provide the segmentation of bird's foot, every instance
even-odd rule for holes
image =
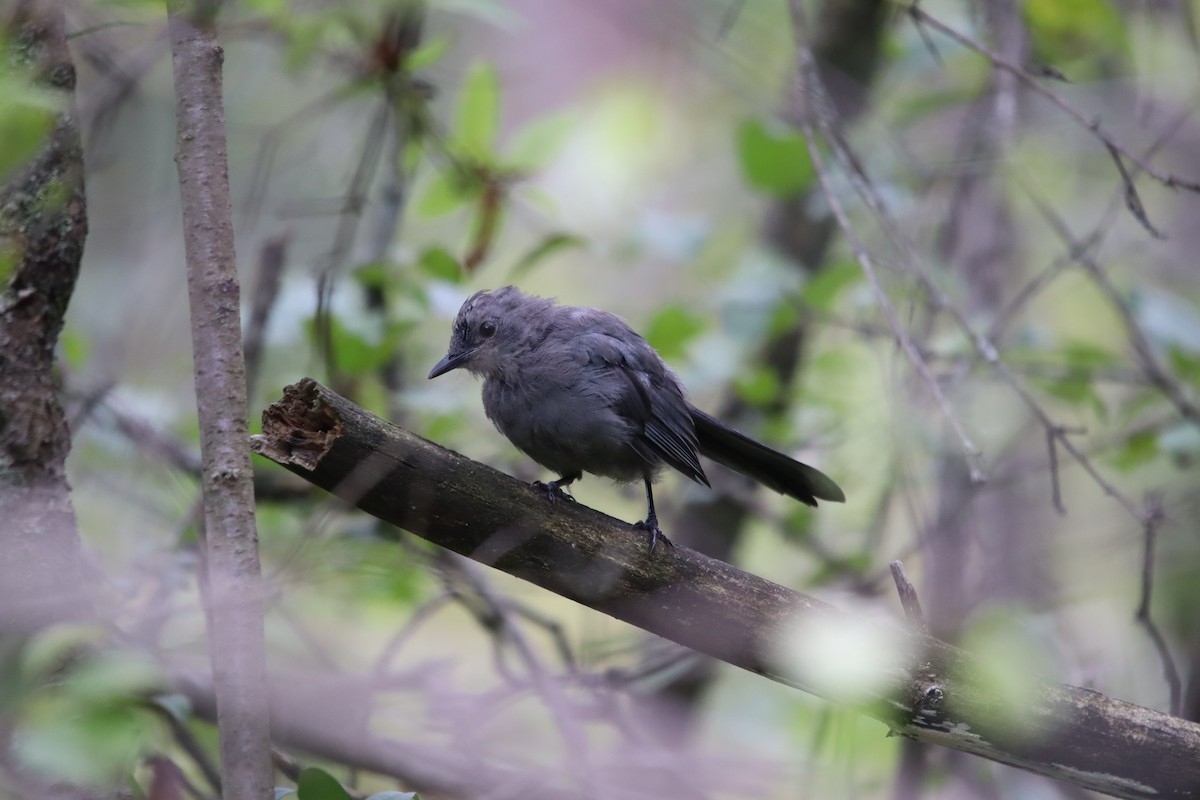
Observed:
[[[659,541],[663,542],[669,549],[674,549],[674,545],[662,532],[659,528],[655,518],[651,518],[644,521],[640,521],[633,524],[635,529],[649,532],[649,551],[653,553]]]
[[[562,500],[574,503],[575,499],[563,489],[557,481],[546,482],[538,481],[534,481],[531,485],[534,489],[545,493],[548,499],[552,502],[556,502]]]

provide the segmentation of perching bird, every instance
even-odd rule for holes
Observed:
[[[652,480],[665,463],[700,484],[710,485],[698,457],[704,455],[768,487],[815,507],[818,499],[844,503],[844,492],[825,474],[748,437],[688,403],[679,380],[650,345],[617,316],[594,308],[559,306],[552,300],[526,295],[511,285],[497,290],[477,292],[464,302],[455,321],[447,355],[432,368],[429,379],[461,367],[484,379],[482,396],[485,412],[502,434],[531,458],[559,475],[558,480],[534,484],[545,488],[552,499],[566,494],[561,490],[587,472],[625,482],[643,479],[648,503],[647,518],[634,526],[649,531],[651,551],[661,535],[653,501]]]

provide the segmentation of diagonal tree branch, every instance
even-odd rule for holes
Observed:
[[[865,713],[886,723],[895,734],[964,751],[1083,787],[1126,798],[1191,798],[1200,782],[1200,725],[1086,690],[1025,676],[1025,704],[991,686],[977,658],[932,637],[875,628],[815,599],[681,547],[651,553],[627,525],[576,504],[550,504],[524,484],[383,421],[309,379],[292,386],[263,415],[263,435],[254,438],[254,449],[358,508],[452,550],[622,620],[755,673],[822,696],[839,698],[839,692],[819,663],[828,653],[807,653],[800,659],[786,657],[788,633],[812,625],[852,626],[903,644],[890,650],[914,654],[891,664],[874,664],[886,682],[852,703]]]

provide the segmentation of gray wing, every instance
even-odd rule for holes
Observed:
[[[698,483],[709,485],[699,460],[699,447],[689,407],[677,380],[650,345],[616,317],[598,311],[585,327],[588,332],[577,335],[575,342],[583,346],[588,354],[588,363],[611,388],[611,402],[615,412],[632,423],[637,434],[630,446],[651,466],[664,462]]]

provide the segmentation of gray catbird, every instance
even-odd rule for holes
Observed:
[[[587,472],[625,482],[643,479],[648,503],[648,517],[634,527],[649,531],[651,551],[660,536],[650,482],[664,463],[697,482],[710,485],[697,455],[704,455],[775,490],[815,507],[818,499],[844,503],[844,492],[826,475],[748,437],[688,403],[679,380],[650,345],[617,316],[593,308],[560,306],[548,299],[526,295],[511,285],[497,290],[477,292],[464,302],[455,320],[448,353],[429,373],[430,380],[459,367],[484,378],[482,396],[486,414],[510,441],[537,462],[561,476],[548,483],[536,482],[553,498],[566,495],[561,490]]]

